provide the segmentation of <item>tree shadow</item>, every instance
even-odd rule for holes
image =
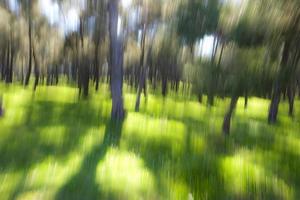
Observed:
[[[63,103],[47,101],[38,101],[32,100],[32,102],[24,108],[24,119],[22,123],[16,127],[9,128],[5,138],[1,141],[0,150],[1,170],[23,170],[41,161],[50,155],[54,155],[59,158],[67,156],[69,152],[73,151],[77,146],[81,139],[91,127],[98,127],[107,121],[107,117],[100,114],[102,109],[100,106],[98,111],[93,107],[87,103],[78,102],[76,103]],[[51,139],[56,137],[57,129],[61,128],[62,134],[58,145],[47,141],[47,137]],[[47,136],[45,139],[44,132],[47,132]],[[88,117],[85,116],[87,113]]]
[[[116,122],[109,120],[106,124],[104,139],[102,144],[97,146],[90,151],[84,158],[82,162],[81,166],[78,172],[69,180],[62,186],[54,198],[58,200],[71,199],[80,199],[116,199],[113,194],[108,194],[103,191],[96,181],[96,176],[97,166],[100,161],[103,160],[107,152],[110,147],[119,147],[122,131],[123,122]]]
[[[260,120],[255,121],[255,123],[259,123],[255,126],[251,126],[249,121],[247,121],[236,119],[233,132],[229,139],[234,149],[237,150],[241,149],[249,151],[251,155],[252,162],[260,165],[268,174],[268,175],[276,180],[282,180],[287,186],[291,188],[294,193],[294,199],[300,199],[300,192],[298,188],[300,188],[300,174],[298,168],[300,165],[299,152],[295,144],[300,144],[300,137],[294,135],[290,138],[289,133],[282,133],[279,126],[274,127],[264,123],[260,122]],[[272,188],[264,194],[264,199],[281,199],[276,192],[276,188]],[[254,195],[254,194],[249,191],[249,195]],[[291,145],[288,141],[289,139],[292,144],[292,147]],[[252,192],[256,191],[254,188]],[[278,189],[281,186],[277,186]],[[282,192],[287,192],[283,190]]]
[[[170,199],[174,198],[179,199],[187,199],[189,195],[183,196],[184,192],[182,190],[182,194],[176,194],[177,190],[172,189],[172,187],[183,187],[188,190],[193,195],[194,199],[200,199],[204,198],[211,199],[222,199],[226,193],[222,184],[222,179],[219,168],[219,160],[223,158],[223,154],[218,155],[214,142],[208,142],[209,134],[207,136],[206,131],[210,129],[208,124],[201,120],[195,120],[189,117],[181,118],[168,115],[166,119],[173,121],[182,123],[185,127],[185,136],[180,143],[172,143],[172,141],[161,139],[152,139],[144,141],[141,137],[130,137],[126,138],[127,148],[140,156],[144,161],[145,167],[151,171],[155,178],[155,185],[157,196],[162,197],[159,199]],[[193,139],[192,134],[201,137],[207,147],[201,152],[194,152],[191,146]],[[181,150],[174,152],[174,146],[182,146]],[[156,118],[147,113],[142,113],[143,115],[154,119]],[[216,188],[218,188],[218,192],[216,192]],[[176,197],[172,197],[175,193]],[[212,133],[215,139],[215,134]]]

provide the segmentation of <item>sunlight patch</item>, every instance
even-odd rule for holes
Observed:
[[[11,199],[11,197],[15,189],[18,185],[18,184],[22,179],[22,173],[20,172],[4,172],[5,174],[0,173],[0,195],[1,199]]]
[[[70,103],[71,103],[77,102],[78,96],[77,91],[78,90],[70,87],[66,87],[60,86],[61,87],[53,86],[39,86],[37,89],[35,96],[36,99],[38,100],[55,102]]]
[[[68,155],[66,160],[58,160],[51,156],[40,163],[39,163],[31,168],[28,173],[24,179],[24,184],[18,196],[18,199],[53,199],[58,190],[63,186],[73,174],[77,172],[80,166],[83,157],[76,153],[72,153]]]
[[[88,131],[87,132],[80,140],[80,147],[77,149],[79,149],[83,152],[88,152],[92,151],[93,148],[98,145],[102,145],[101,144],[103,141],[104,136],[105,126],[101,126],[100,128],[92,128]]]
[[[154,191],[154,177],[146,168],[143,160],[132,153],[111,148],[108,151],[103,161],[100,162],[97,167],[97,174],[96,181],[99,185],[100,190],[104,192],[107,197],[111,197],[113,195],[119,199],[151,199]]]
[[[293,199],[293,189],[288,186],[284,181],[280,179],[275,175],[267,171],[261,166],[255,163],[249,161],[251,154],[245,150],[241,150],[234,156],[224,158],[221,163],[221,168],[226,188],[230,193],[239,197],[247,197],[247,195],[251,194],[251,197],[255,199],[260,198],[267,199],[271,198],[280,199]]]
[[[185,126],[182,122],[174,120],[170,120],[162,118],[157,119],[155,118],[148,117],[144,115],[136,113],[129,113],[124,126],[124,133],[123,138],[127,139],[132,142],[138,142],[142,145],[143,144],[167,145],[171,149],[174,154],[176,154],[182,151],[184,147],[186,136],[186,130]]]

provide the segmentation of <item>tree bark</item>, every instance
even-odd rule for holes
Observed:
[[[119,0],[109,0],[109,26],[110,48],[110,85],[112,100],[112,105],[111,118],[114,120],[120,121],[124,119],[125,113],[123,102],[122,92],[123,82],[123,43],[122,39],[118,35],[118,8]]]
[[[215,88],[215,81],[217,81],[213,78],[212,78],[209,85],[209,90],[207,96],[208,94],[208,104],[209,106],[213,106],[214,104]],[[214,35],[213,48],[211,58],[211,67],[214,67],[214,64],[218,47],[219,45],[219,40],[216,35],[215,37]],[[221,58],[223,53],[223,50],[224,46],[222,44],[222,51],[219,58],[219,62],[221,62]],[[213,76],[216,74],[211,74],[211,76]],[[217,67],[219,67],[218,65]],[[218,64],[219,66],[219,63]]]
[[[203,102],[203,96],[201,92],[199,92],[197,96],[198,96],[198,102],[201,103]]]
[[[29,42],[29,58],[28,69],[25,79],[24,85],[27,86],[28,86],[30,78],[32,67],[32,25],[31,14],[29,14],[28,28],[29,28],[28,34]]]
[[[294,106],[295,92],[296,94],[295,89],[292,84],[290,84],[287,91],[287,95],[289,104],[289,116],[292,117],[294,116]]]
[[[8,83],[12,83],[13,79],[13,64],[15,53],[14,49],[11,47],[11,52],[10,63],[8,75]]]
[[[34,90],[35,92],[38,85],[39,81],[39,74],[40,76],[39,71],[39,65],[36,55],[36,54],[34,46],[32,50],[33,52],[34,65],[34,69],[35,79],[33,91]]]
[[[94,76],[95,86],[95,90],[98,91],[99,87],[99,62],[98,58],[99,50],[99,39],[97,39],[97,41],[95,45],[95,49],[94,62]]]
[[[164,98],[167,94],[168,87],[167,80],[168,79],[164,78],[162,80],[162,94]]]
[[[248,91],[246,91],[245,94],[244,109],[246,109],[248,108]]]
[[[276,123],[277,119],[278,110],[282,88],[282,80],[285,75],[284,72],[286,71],[285,69],[288,62],[289,53],[290,47],[290,42],[288,41],[286,41],[284,45],[284,46],[281,63],[280,70],[279,74],[276,81],[275,82],[272,96],[270,105],[268,119],[268,123],[271,124]]]
[[[11,50],[11,45],[9,40],[8,42],[7,51],[6,64],[4,68],[5,82],[8,83],[9,83],[9,73],[10,69],[9,71],[10,64]]]
[[[231,100],[229,108],[226,114],[225,115],[222,128],[223,132],[225,135],[229,135],[230,133],[231,121],[232,115],[236,107],[238,100],[239,97],[235,95],[231,97]]]
[[[140,101],[141,95],[143,88],[145,91],[145,81],[146,83],[145,76],[145,57],[144,59],[145,52],[145,48],[146,30],[146,26],[144,23],[143,33],[141,43],[141,49],[140,66],[140,73],[138,89],[136,101],[135,107],[135,111],[138,112],[140,107]],[[146,95],[146,92],[145,93]]]

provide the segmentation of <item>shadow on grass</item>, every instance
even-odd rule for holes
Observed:
[[[104,158],[110,146],[118,147],[119,145],[122,131],[122,127],[123,123],[121,122],[116,122],[108,121],[106,125],[105,133],[104,138],[102,145],[98,145],[90,152],[85,156],[83,160],[80,168],[78,172],[60,189],[56,195],[55,199],[60,200],[71,199],[75,200],[76,199],[80,200],[83,199],[103,199],[103,198],[112,200],[117,198],[112,194],[105,194],[101,189],[101,185],[99,186],[96,182],[96,172],[98,163]]]
[[[9,128],[5,138],[1,141],[0,150],[1,170],[14,170],[25,169],[39,162],[48,156],[52,155],[64,157],[75,148],[80,140],[91,127],[98,127],[106,122],[107,120],[106,116],[101,116],[101,107],[97,110],[86,102],[70,103],[62,103],[46,101],[37,101],[33,100],[28,106],[24,108],[24,122],[17,127],[13,127]],[[47,142],[47,139],[54,139],[58,136],[59,144],[54,144],[50,142]],[[62,135],[57,135],[59,131],[61,131]],[[45,139],[44,133],[48,134]]]
[[[190,118],[181,119],[177,117],[168,116],[167,119],[173,122],[181,123],[185,126],[184,136],[182,141],[172,140],[173,141],[168,140],[164,137],[155,139],[152,138],[145,140],[141,137],[134,137],[138,133],[127,133],[132,136],[125,139],[128,149],[136,153],[144,160],[146,168],[149,169],[156,179],[156,190],[161,199],[188,199],[188,193],[192,194],[194,199],[223,199],[226,194],[225,190],[222,184],[222,177],[220,173],[219,164],[224,155],[216,153],[215,142],[209,142],[205,139],[209,137],[206,133],[210,129],[209,124],[201,120],[194,120]],[[201,152],[194,152],[191,145],[195,136],[203,139],[204,146]],[[154,118],[146,113],[142,113],[148,118],[158,120],[161,118]],[[163,137],[165,131],[173,131],[166,128],[161,133]],[[180,130],[177,130],[178,132],[174,129],[174,134],[179,134]],[[148,127],[151,129],[155,127]]]
[[[237,150],[240,149],[244,149],[251,152],[253,161],[259,164],[267,172],[271,174],[273,178],[284,181],[293,191],[295,200],[300,198],[300,192],[298,188],[300,188],[300,174],[298,169],[300,165],[299,152],[299,146],[296,147],[300,142],[299,136],[289,133],[284,133],[285,129],[279,126],[280,125],[271,126],[265,123],[260,122],[260,120],[242,120],[236,119],[235,127],[232,134],[229,139],[233,148]],[[275,196],[274,190],[269,191],[269,193],[264,196],[265,199],[276,199],[280,197]]]

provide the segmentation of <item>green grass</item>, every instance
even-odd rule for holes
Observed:
[[[193,100],[188,100],[179,95],[173,94],[165,99],[158,95],[148,95],[147,104],[142,97],[140,113],[134,113],[135,94],[128,92],[124,95],[127,112],[127,117],[123,124],[112,124],[109,119],[111,103],[107,87],[103,86],[99,93],[93,93],[88,100],[78,100],[77,90],[70,87],[39,87],[34,95],[31,90],[16,86],[8,87],[1,85],[1,91],[5,91],[4,98],[5,116],[0,119],[0,199],[102,199],[163,199],[179,200],[184,199],[300,199],[300,128],[299,113],[295,113],[297,118],[291,119],[287,116],[287,103],[280,104],[279,124],[270,127],[266,122],[269,101],[251,97],[247,111],[243,107],[243,102],[241,98],[233,120],[231,136],[225,139],[220,132],[223,117],[230,100],[216,100],[216,107],[208,108]],[[295,109],[300,107],[300,102],[296,101]]]

